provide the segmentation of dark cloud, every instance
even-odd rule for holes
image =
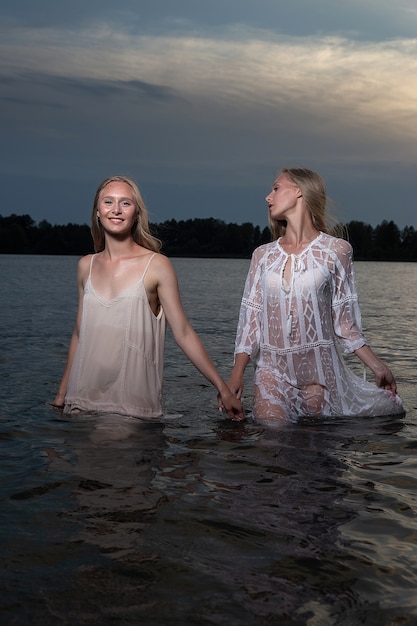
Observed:
[[[117,2],[105,0],[72,0],[64,3],[53,0],[2,0],[0,10],[5,19],[11,19],[20,23],[40,27],[66,24],[68,28],[87,24],[92,21],[101,21],[117,25],[123,24],[126,32],[138,32],[159,33],[174,29],[181,31],[185,29],[201,32],[208,29],[222,29],[234,24],[248,24],[255,28],[267,28],[274,32],[298,36],[317,34],[337,34],[348,33],[351,37],[376,41],[404,36],[415,37],[415,24],[401,4],[384,2],[336,2],[332,0],[284,0],[211,0],[207,2],[191,0],[121,0]]]
[[[34,107],[34,106],[38,107],[38,106],[50,108],[55,109],[62,109],[67,108],[63,105],[58,103],[52,103],[49,101],[43,101],[26,98],[20,97],[6,96],[2,97],[0,95],[0,102],[5,103],[3,104],[20,105]]]
[[[91,97],[100,98],[114,96],[121,96],[130,95],[151,100],[168,101],[178,97],[174,90],[168,86],[153,84],[139,80],[102,80],[94,78],[75,78],[38,72],[23,72],[8,76],[0,76],[0,83],[6,89],[22,91],[32,93],[34,88],[46,89],[65,97],[81,94]],[[25,102],[24,98],[11,95],[1,95],[1,100]]]
[[[56,76],[54,77],[48,77],[48,85],[61,92],[73,93],[78,92],[89,96],[101,98],[111,96],[122,96],[131,95],[150,100],[166,101],[171,100],[177,97],[173,89],[163,85],[158,85],[139,80],[105,80],[86,78],[87,79]]]

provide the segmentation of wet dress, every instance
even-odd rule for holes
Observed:
[[[157,316],[151,311],[144,283],[144,278],[154,255],[150,259],[142,276],[134,287],[112,300],[105,300],[96,293],[91,281],[91,271],[95,254],[91,259],[89,275],[84,288],[82,317],[78,344],[68,382],[64,412],[90,411],[151,418],[162,415],[161,401],[163,374],[164,347],[166,330],[166,320],[162,307]]]
[[[245,285],[241,306],[234,354],[247,353],[255,367],[254,404],[253,411],[256,418],[267,420],[279,418],[294,420],[303,416],[374,416],[404,413],[400,398],[355,375],[347,365],[341,351],[349,354],[367,344],[361,329],[361,318],[355,282],[351,245],[346,241],[321,232],[299,255],[286,254],[279,240],[261,246],[254,251]],[[287,263],[291,263],[291,281],[287,284],[284,278],[284,270]]]

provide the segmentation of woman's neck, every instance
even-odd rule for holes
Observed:
[[[320,233],[312,224],[304,225],[297,228],[287,223],[285,234],[280,237],[280,244],[287,252],[295,254],[299,253],[311,243]]]
[[[131,238],[125,239],[119,239],[112,237],[106,237],[105,243],[105,247],[103,251],[103,256],[106,256],[109,260],[136,256],[141,253],[143,247],[138,244]]]

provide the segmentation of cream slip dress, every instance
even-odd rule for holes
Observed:
[[[404,408],[399,397],[355,375],[346,364],[341,352],[351,353],[367,343],[361,331],[361,318],[355,282],[351,246],[347,241],[321,233],[298,255],[289,255],[281,246],[279,240],[259,247],[253,254],[242,299],[234,354],[247,353],[255,366],[254,415],[260,419],[288,418],[293,420],[303,416],[375,416],[404,413]],[[284,270],[287,263],[291,263],[291,281],[287,285],[284,279]]]
[[[135,417],[155,418],[162,415],[161,400],[163,376],[164,349],[166,329],[166,319],[162,307],[156,317],[151,309],[144,284],[144,277],[155,254],[152,254],[137,285],[110,301],[104,300],[95,292],[91,279],[91,271],[95,255],[91,259],[89,275],[84,289],[82,318],[78,345],[71,370],[67,390],[64,412],[69,413],[82,411],[119,414]]]

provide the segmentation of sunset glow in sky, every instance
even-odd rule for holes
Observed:
[[[281,166],[303,165],[321,172],[342,221],[358,220],[374,225],[386,220],[417,227],[417,7],[415,0],[317,1],[245,0],[148,0],[88,0],[66,3],[49,0],[27,1],[3,0],[0,9],[1,182],[3,191],[0,215],[22,214],[60,224],[88,222],[94,191],[102,179],[113,174],[129,174],[140,184],[153,222],[215,216],[228,222],[267,225],[265,196]]]

